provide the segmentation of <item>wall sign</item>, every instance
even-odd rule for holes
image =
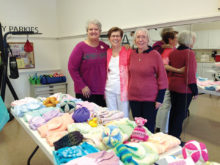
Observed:
[[[6,26],[2,25],[2,30],[4,33],[10,31],[33,31],[35,33],[39,33],[39,31],[38,27],[34,26],[13,26],[9,25],[11,26]]]

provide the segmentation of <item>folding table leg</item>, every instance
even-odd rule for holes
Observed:
[[[32,158],[36,152],[39,148],[39,146],[37,146],[31,154],[28,159],[27,165],[30,165],[30,162]]]

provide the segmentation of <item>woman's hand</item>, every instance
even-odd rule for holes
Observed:
[[[126,49],[127,50],[131,49],[131,46],[128,44],[124,44],[126,45],[123,45]]]
[[[185,67],[184,67],[177,69],[178,73],[184,73],[185,71]]]
[[[163,103],[157,102],[155,104],[155,108],[156,110],[159,109],[162,104]]]
[[[91,93],[91,92],[88,86],[86,86],[82,89],[82,93],[85,98],[89,98]]]
[[[192,97],[194,98],[192,99],[197,99],[198,97],[198,95],[196,95]]]

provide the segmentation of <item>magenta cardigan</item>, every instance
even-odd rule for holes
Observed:
[[[120,52],[119,53],[119,64],[120,80],[120,87],[121,101],[127,101],[128,99],[128,68],[130,54],[132,50],[131,49],[127,49],[124,47],[122,47]],[[110,60],[112,56],[112,49],[108,49],[107,52],[107,71],[108,73],[108,68]]]

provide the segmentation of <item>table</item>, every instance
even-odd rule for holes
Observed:
[[[30,165],[31,158],[32,158],[40,146],[41,149],[46,155],[53,164],[54,162],[53,155],[54,147],[49,146],[49,144],[47,143],[45,138],[41,138],[41,137],[37,131],[32,130],[29,128],[29,124],[24,121],[23,118],[20,118],[15,115],[12,110],[12,114],[18,122],[31,137],[35,142],[37,145],[37,146],[31,154],[28,160],[27,164]],[[167,152],[162,154],[159,156],[159,160],[164,158],[165,157],[169,155],[179,155],[181,153],[182,149],[180,146],[176,146],[178,147],[172,149]],[[120,165],[122,165],[124,164],[120,162]]]
[[[28,165],[30,164],[30,161],[33,156],[38,149],[40,147],[42,150],[46,155],[52,163],[54,163],[53,156],[52,152],[54,151],[54,147],[49,146],[49,144],[47,143],[45,138],[42,138],[38,132],[30,129],[29,126],[29,124],[24,121],[23,118],[20,118],[16,116],[13,112],[12,110],[11,112],[12,114],[18,122],[31,137],[35,142],[37,145],[37,146],[33,152],[30,156],[28,160]]]
[[[204,87],[197,84],[199,93],[210,94],[211,95],[220,96],[220,92],[212,91],[204,89]]]

